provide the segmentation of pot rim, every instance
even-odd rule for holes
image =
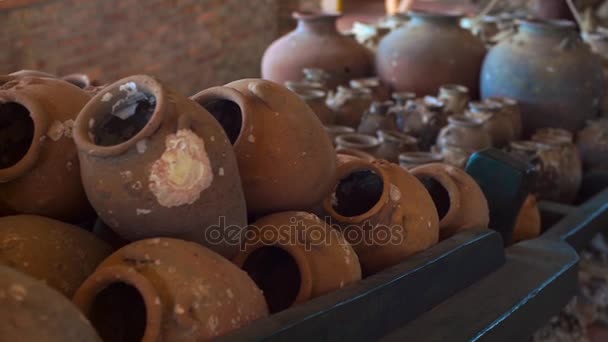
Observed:
[[[443,91],[448,93],[449,94],[464,94],[468,95],[470,93],[469,88],[463,85],[459,84],[447,84],[440,86],[440,91]]]
[[[325,20],[332,19],[336,20],[344,15],[340,12],[322,11],[292,11],[292,17],[297,20],[311,21],[320,20]]]
[[[334,134],[339,134],[343,133],[346,134],[355,133],[356,131],[355,129],[349,126],[341,125],[324,125],[324,129],[325,129],[327,133]]]
[[[73,84],[77,86],[82,89],[84,89],[88,87],[93,85],[93,83],[88,75],[83,73],[71,73],[60,78],[65,81]]]
[[[439,153],[430,152],[424,151],[416,151],[412,152],[404,152],[399,154],[399,161],[410,162],[423,162],[428,161],[428,163],[439,163],[444,160],[443,156]]]
[[[575,31],[577,26],[574,22],[570,20],[560,19],[545,19],[530,18],[526,19],[517,19],[516,22],[517,27],[527,32],[566,32]]]
[[[350,80],[349,84],[351,88],[374,88],[379,87],[383,84],[382,83],[379,77],[369,77],[365,78],[361,78],[355,79]]]
[[[364,160],[371,161],[375,160],[376,158],[372,155],[366,152],[357,149],[351,148],[343,148],[339,147],[335,149],[338,156],[340,154],[359,158]]]
[[[381,143],[377,138],[369,135],[358,133],[348,133],[346,134],[338,135],[335,139],[336,145],[341,146],[346,146],[350,148],[360,149],[363,148],[371,148],[378,147]]]
[[[304,100],[326,99],[327,95],[326,91],[320,89],[316,89],[310,88],[309,89],[303,88],[298,88],[300,89],[292,90],[292,91]]]
[[[407,13],[412,19],[421,20],[448,22],[452,22],[457,23],[466,15],[460,12],[441,12],[422,10],[411,10]]]
[[[408,145],[417,145],[419,140],[412,136],[401,132],[396,130],[392,130],[380,129],[377,133],[378,138],[381,143],[386,140],[396,142],[400,142],[404,143]]]
[[[457,114],[459,115],[452,115],[448,117],[448,122],[449,124],[453,124],[458,126],[475,127],[480,127],[483,125],[480,121],[473,118],[468,117],[462,114]]]

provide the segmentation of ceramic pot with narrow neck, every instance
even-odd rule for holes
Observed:
[[[331,223],[341,230],[345,238],[353,247],[359,258],[364,276],[376,273],[400,262],[413,254],[426,249],[437,243],[439,236],[439,220],[432,198],[422,184],[406,170],[395,164],[380,160],[369,162],[362,160],[355,160],[340,165],[338,169],[338,180],[331,194],[326,197],[323,203],[325,215],[331,218]]]
[[[74,139],[79,150],[82,178],[88,197],[101,219],[123,238],[130,241],[159,236],[170,236],[200,243],[227,257],[233,257],[239,244],[224,238],[218,243],[209,239],[211,233],[226,237],[227,227],[246,227],[246,207],[235,156],[229,140],[219,123],[204,109],[191,100],[176,93],[152,77],[141,75],[123,79],[107,87],[93,98],[80,113],[74,127]]]
[[[333,89],[339,85],[347,85],[350,79],[369,77],[373,75],[373,58],[368,49],[358,43],[354,38],[343,35],[337,31],[336,22],[341,15],[330,13],[296,12],[293,16],[299,22],[296,29],[271,44],[266,51],[262,60],[262,78],[282,84],[286,81],[300,79],[300,73],[305,68],[321,68],[331,76],[327,83],[329,89]]]
[[[375,137],[368,135],[356,133],[351,134],[346,134],[336,137],[336,143],[337,149],[353,149],[365,152],[374,155],[377,151],[380,146],[380,141]]]
[[[437,139],[437,146],[443,157],[446,163],[459,167],[464,168],[469,158],[474,152],[486,149],[492,146],[492,142],[491,138],[483,128],[482,123],[476,120],[461,115],[459,116],[450,116],[448,119],[449,124],[442,129]]]
[[[11,341],[34,342],[42,341],[53,342],[76,341],[101,342],[102,340],[88,320],[84,319],[81,312],[68,298],[41,282],[6,266],[0,266],[0,308],[0,322],[0,335],[3,341]]]
[[[332,109],[329,108],[326,103],[327,94],[324,90],[301,89],[293,90],[310,108],[317,116],[323,125],[332,125],[335,121],[335,114]]]
[[[447,164],[435,163],[417,167],[411,170],[412,174],[417,177],[431,195],[439,216],[440,239],[444,239],[464,230],[469,229],[487,229],[489,222],[489,210],[486,198],[479,186],[474,179],[461,169]]]
[[[513,232],[512,243],[516,243],[522,241],[537,238],[541,233],[541,215],[535,195],[528,195],[523,205],[518,214]]]
[[[69,298],[71,298],[81,284],[112,251],[111,247],[82,228],[44,217],[28,215],[20,215],[16,216],[8,216],[0,218],[0,264],[8,266],[44,282]]]
[[[604,170],[608,170],[608,119],[604,118],[588,122],[586,127],[577,134],[577,144],[585,169],[590,170],[599,169]]]
[[[106,259],[78,290],[73,300],[91,322],[104,341],[193,341],[210,340],[246,325],[255,320],[267,316],[268,312],[262,293],[252,280],[236,266],[218,254],[198,244],[171,238],[154,238],[135,242],[120,249]]]
[[[398,128],[403,132],[418,139],[420,150],[428,151],[435,142],[440,131],[447,123],[447,119],[444,110],[444,103],[435,97],[429,96],[423,98],[407,102],[406,106],[401,107],[397,106],[390,110],[395,113]]]
[[[502,107],[503,115],[507,116],[510,120],[514,135],[514,139],[520,139],[522,136],[522,115],[517,101],[513,99],[505,97],[492,97],[487,100],[499,103],[503,106]]]
[[[522,112],[523,136],[529,138],[538,128],[549,127],[563,128],[575,132],[582,128],[587,120],[593,119],[597,115],[603,100],[605,85],[602,66],[600,60],[581,39],[574,23],[566,21],[521,20],[519,24],[517,33],[508,39],[503,40],[490,50],[484,62],[481,77],[481,92],[482,98],[501,96],[512,98],[519,103]]]
[[[306,210],[319,201],[329,192],[335,175],[336,163],[335,151],[321,122],[306,103],[295,94],[284,87],[269,81],[254,79],[246,79],[201,91],[192,98],[210,112],[220,123],[229,136],[236,154],[249,214],[254,216],[267,214],[273,212],[291,210]]]
[[[377,130],[397,130],[396,114],[390,110],[394,106],[394,102],[390,101],[385,101],[383,102],[373,102],[368,110],[365,112],[357,129],[358,133],[370,135],[376,135]]]
[[[375,154],[378,159],[383,159],[395,163],[399,163],[399,155],[404,152],[412,152],[418,150],[418,140],[412,136],[393,130],[379,130],[377,133],[380,145]]]
[[[271,313],[275,313],[344,287],[361,279],[361,269],[358,258],[355,252],[339,231],[333,229],[314,214],[303,212],[282,212],[263,217],[250,226],[244,245],[245,247],[234,260],[235,264],[245,270],[263,292]]]
[[[484,129],[492,139],[492,145],[498,148],[502,148],[508,145],[511,141],[515,140],[515,133],[510,119],[505,114],[502,103],[487,100],[485,101],[473,101],[469,103],[469,109],[466,113],[466,115],[481,122]]]
[[[393,90],[416,92],[419,96],[437,94],[440,86],[446,84],[461,84],[467,87],[471,92],[472,97],[476,97],[478,93],[479,81],[479,74],[486,50],[482,42],[468,31],[459,26],[460,16],[416,11],[409,11],[411,20],[404,26],[391,32],[379,44],[376,60],[376,66],[378,74],[383,81],[391,86]]]
[[[446,113],[451,114],[462,114],[466,108],[468,103],[470,99],[470,96],[468,88],[462,85],[454,84],[450,84],[446,85],[442,85],[439,89],[438,99],[445,104],[445,109]]]
[[[361,122],[363,115],[370,107],[373,101],[373,98],[369,89],[365,88],[356,89],[339,86],[335,93],[330,93],[327,99],[327,104],[336,114],[335,122],[339,125],[357,128]]]
[[[353,79],[349,82],[351,88],[356,89],[366,88],[371,90],[374,101],[382,102],[390,100],[391,94],[391,89],[387,85],[383,84],[381,80],[377,77],[373,77],[369,78]]]
[[[94,215],[89,204],[81,182],[77,150],[72,137],[74,121],[80,111],[90,99],[89,95],[72,84],[57,79],[24,76],[6,78],[4,83],[0,86],[0,216],[23,214],[41,215],[65,221],[76,222],[84,220]]]

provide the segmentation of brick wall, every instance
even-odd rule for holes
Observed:
[[[316,7],[316,0],[257,0],[253,1],[235,0],[39,0],[30,5],[0,9],[0,21],[2,25],[0,32],[0,73],[6,73],[20,69],[37,69],[61,75],[76,72],[83,72],[107,82],[132,74],[143,73],[155,75],[187,94],[212,86],[247,77],[259,77],[259,64],[265,48],[282,33],[291,27],[290,12],[299,7]]]

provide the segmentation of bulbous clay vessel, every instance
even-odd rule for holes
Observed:
[[[377,134],[380,144],[375,154],[378,159],[383,159],[395,163],[399,163],[399,155],[404,152],[418,151],[418,140],[412,136],[392,130],[379,130]]]
[[[463,116],[450,116],[448,119],[449,125],[442,129],[437,139],[437,147],[443,156],[446,163],[463,168],[466,164],[470,156],[475,152],[491,147],[492,143],[491,138],[483,128],[482,123],[476,120]]]
[[[370,77],[372,78],[352,79],[349,84],[351,88],[356,89],[360,89],[365,88],[371,90],[374,101],[381,102],[390,100],[391,94],[391,89],[387,85],[383,84],[381,80],[377,77]]]
[[[82,228],[39,216],[21,215],[0,218],[0,264],[11,267],[42,281],[71,298],[81,284],[112,251],[111,247]]]
[[[432,152],[407,152],[399,154],[399,165],[405,169],[410,170],[416,167],[428,164],[435,163],[439,163],[443,162],[443,158],[440,154]]]
[[[353,38],[341,34],[337,31],[336,22],[340,15],[336,14],[324,13],[296,12],[293,17],[299,21],[296,29],[274,42],[266,51],[262,60],[262,78],[282,84],[286,81],[299,80],[303,68],[321,68],[331,76],[327,83],[329,89],[333,89],[338,85],[347,85],[350,79],[367,77],[372,76],[373,72],[372,54],[365,47],[361,45]]]
[[[269,81],[254,79],[247,79],[230,83],[222,87],[215,87],[202,91],[192,98],[209,111],[222,125],[232,142],[237,159],[247,202],[248,213],[256,215],[285,210],[304,210],[317,203],[329,192],[335,176],[336,162],[335,151],[321,122],[305,103],[296,95],[284,87]]]
[[[129,241],[158,236],[169,236],[198,242],[227,257],[232,257],[238,248],[238,243],[226,239],[219,243],[209,243],[209,234],[219,234],[225,238],[225,228],[231,226],[244,228],[246,224],[246,207],[235,157],[229,141],[222,128],[210,114],[193,101],[170,90],[152,77],[141,75],[123,79],[109,86],[95,96],[80,113],[74,126],[74,138],[79,150],[82,177],[88,197],[100,217],[114,231]]]
[[[586,127],[577,134],[577,145],[585,168],[589,170],[592,169],[599,169],[608,170],[608,119],[605,118],[594,121],[588,122]]]
[[[135,242],[117,251],[105,260],[78,290],[74,297],[74,302],[91,321],[104,341],[194,341],[209,340],[229,332],[267,315],[268,311],[261,292],[247,275],[232,263],[210,250],[195,243],[169,238],[155,238]]]
[[[323,125],[330,125],[334,123],[335,119],[335,113],[327,106],[326,101],[327,96],[326,92],[322,90],[304,89],[299,89],[297,90],[293,90],[310,108],[317,116]]]
[[[376,135],[378,130],[397,130],[396,114],[390,111],[391,107],[395,104],[391,101],[385,101],[383,102],[373,102],[368,110],[364,114],[358,127],[357,131],[362,134],[372,135]]]
[[[532,239],[538,237],[541,233],[541,215],[535,195],[529,195],[520,210],[518,215],[513,233],[512,243],[516,243],[522,241]]]
[[[480,69],[486,51],[482,42],[468,31],[459,27],[460,16],[410,11],[411,20],[403,27],[393,31],[382,40],[378,48],[376,60],[376,68],[381,79],[397,91],[412,91],[420,95],[436,95],[440,86],[446,84],[461,84],[469,88],[473,97],[477,96]]]
[[[12,79],[0,86],[0,216],[19,214],[35,214],[67,221],[77,221],[85,219],[93,214],[81,183],[77,151],[72,138],[72,129],[77,115],[91,97],[74,85],[60,80],[25,76]]]
[[[380,146],[380,141],[375,137],[368,135],[356,133],[351,134],[347,134],[336,137],[336,145],[338,150],[345,149],[353,149],[365,152],[374,155],[377,151]]]
[[[486,198],[474,179],[464,171],[451,165],[436,163],[417,167],[411,170],[412,174],[417,177],[426,188],[433,200],[439,216],[440,239],[444,239],[464,230],[474,228],[484,229],[488,227],[489,221],[489,210]]]
[[[582,128],[585,122],[598,114],[604,91],[603,71],[600,61],[580,39],[573,23],[565,21],[522,21],[519,25],[518,33],[508,39],[502,41],[490,50],[484,62],[481,78],[481,97],[504,96],[515,99],[520,105],[522,114],[524,137],[528,137],[536,130],[543,127],[555,127],[564,128],[574,132]]]
[[[467,105],[470,99],[469,89],[463,85],[453,84],[449,84],[445,85],[442,85],[439,89],[438,99],[445,104],[445,111],[449,114],[462,114],[467,107]]]
[[[370,108],[373,99],[370,90],[365,88],[357,89],[348,88],[339,86],[336,92],[332,94],[330,93],[327,100],[327,104],[336,114],[335,122],[339,125],[357,128],[361,121],[364,113]]]
[[[514,140],[515,136],[514,130],[512,126],[511,119],[506,115],[502,104],[494,101],[487,100],[485,101],[473,101],[469,103],[469,109],[466,113],[466,115],[482,123],[482,127],[488,134],[491,138],[493,146],[500,148],[507,146],[510,142]]]
[[[355,252],[339,231],[333,229],[313,214],[302,212],[281,212],[261,218],[250,227],[244,245],[245,247],[234,260],[235,264],[245,270],[263,292],[272,314],[341,288],[361,279],[361,270],[358,258]]]
[[[77,341],[98,342],[102,341],[95,330],[87,320],[83,318],[81,312],[64,296],[45,284],[8,267],[0,266],[0,323],[0,335],[3,341],[11,341],[34,342],[42,341],[53,342]]]
[[[356,251],[360,261],[364,275],[370,275],[398,263],[413,254],[426,249],[437,243],[439,235],[439,220],[432,198],[421,183],[406,170],[395,164],[380,160],[369,162],[362,160],[355,160],[340,165],[338,169],[338,180],[331,194],[326,197],[323,203],[324,211]]]

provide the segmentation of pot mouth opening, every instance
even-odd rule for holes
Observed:
[[[403,143],[407,145],[417,145],[419,140],[414,137],[398,131],[390,130],[380,130],[377,132],[380,142],[385,141],[398,142]]]
[[[371,78],[354,79],[350,81],[350,87],[353,88],[373,88],[378,87],[382,84],[381,83],[380,79],[377,77],[369,77]]]
[[[140,341],[146,335],[148,315],[146,301],[138,289],[134,286],[125,282],[119,281],[111,283],[100,291],[93,300],[90,307],[88,317],[91,323],[104,341]]]
[[[407,163],[425,163],[423,164],[431,163],[442,162],[443,158],[440,154],[431,152],[407,152],[399,154],[399,161]]]
[[[378,203],[381,199],[384,191],[384,181],[382,176],[372,169],[361,168],[349,173],[338,182],[333,193],[331,206],[336,213],[343,217],[358,217],[372,210]]]
[[[436,208],[440,220],[442,220],[446,217],[449,212],[451,205],[450,199],[450,195],[447,189],[437,180],[433,177],[424,175],[417,176],[418,180],[422,183],[427,190],[431,197]]]
[[[417,10],[410,10],[408,13],[409,16],[414,19],[421,19],[425,21],[444,22],[450,22],[457,23],[465,15],[461,12],[448,12],[450,11],[442,12],[433,11]]]
[[[537,152],[539,150],[546,150],[550,148],[550,146],[546,144],[539,142],[532,141],[526,140],[522,140],[518,141],[514,141],[509,144],[511,150],[517,152],[523,152],[528,154]]]
[[[412,92],[405,91],[401,92],[393,92],[391,95],[392,98],[396,101],[401,101],[412,100],[416,99],[416,93]]]
[[[213,99],[201,104],[217,121],[222,127],[229,139],[232,145],[236,143],[241,134],[243,123],[243,113],[239,104],[234,101],[227,99]]]
[[[330,134],[341,134],[354,133],[355,129],[351,127],[347,126],[333,125],[328,125],[324,126],[325,130]]]
[[[242,269],[247,273],[262,291],[268,305],[271,314],[285,310],[295,304],[301,290],[302,282],[302,275],[298,264],[295,258],[288,252],[282,248],[275,246],[262,246],[249,254],[243,263]]]
[[[446,92],[450,94],[459,94],[457,95],[464,94],[469,94],[469,90],[467,86],[456,84],[447,84],[440,87],[440,91],[442,91]]]
[[[26,107],[19,103],[15,102],[0,103],[0,170],[12,168],[24,159],[32,147],[35,133],[35,124],[30,112]]]
[[[479,127],[483,124],[478,120],[462,115],[453,115],[448,117],[448,120],[449,124],[458,125],[456,126],[475,127]]]
[[[376,147],[380,145],[380,141],[376,138],[368,135],[355,133],[347,134],[340,135],[335,138],[337,145],[346,147],[359,148],[371,148]]]
[[[512,98],[506,97],[491,97],[486,100],[496,102],[502,104],[503,106],[507,106],[509,107],[518,105],[518,101]]]
[[[137,135],[148,126],[154,115],[156,115],[158,110],[157,105],[158,100],[154,94],[149,90],[132,81],[128,81],[118,87],[118,92],[110,90],[103,93],[99,102],[101,105],[97,111],[97,115],[92,116],[87,124],[89,137],[94,145],[104,147],[110,147],[120,145],[132,140]]]
[[[296,11],[292,13],[292,17],[297,20],[313,21],[314,20],[325,20],[329,18],[336,19],[342,17],[342,14],[338,12],[334,12],[312,11]]]
[[[566,32],[575,31],[577,26],[573,21],[560,19],[556,20],[532,19],[521,19],[517,21],[517,23],[519,28],[527,32]]]

